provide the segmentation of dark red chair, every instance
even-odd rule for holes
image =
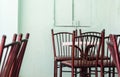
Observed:
[[[16,34],[13,35],[12,43],[8,45],[9,44],[5,45],[6,37],[7,36],[3,35],[0,46],[0,58],[1,68],[1,72],[2,72],[4,73],[0,74],[0,77],[18,77],[19,73],[23,58],[27,44],[29,38],[29,34],[28,32],[23,40],[22,38],[23,34],[22,33],[18,35]],[[7,66],[9,65],[5,62],[9,61],[6,59],[10,59],[8,57],[13,54],[14,55],[14,53],[12,53],[12,50],[15,50],[13,49],[17,50],[16,53],[17,56],[12,56],[14,57],[14,62],[13,60],[12,62],[13,58],[11,59],[10,66]],[[20,43],[19,46],[19,47],[18,49],[16,45],[14,48],[12,44],[17,42]],[[7,72],[6,76],[5,74],[4,71],[5,72]],[[8,68],[6,71],[5,69],[8,67]]]
[[[119,49],[119,47],[117,43],[117,40],[115,35],[110,34],[109,37],[110,37],[110,41],[108,42],[107,43],[109,49],[112,57],[113,59],[113,61],[116,67],[117,67],[118,77],[120,77],[120,57],[119,52],[120,54]]]
[[[89,68],[93,68],[94,66],[95,70],[95,77],[98,77],[98,69],[97,71],[98,65],[99,56],[101,56],[100,53],[102,53],[102,46],[104,38],[104,30],[101,34],[101,36],[91,35],[85,35],[75,36],[75,32],[73,32],[74,36],[73,34],[72,45],[72,53],[71,51],[72,56],[71,60],[63,61],[61,62],[60,67],[60,77],[62,77],[62,67],[65,66],[71,68],[72,72],[71,73],[71,77],[75,77],[74,73],[75,75],[75,73],[74,69],[77,68],[83,68],[81,69],[86,68],[84,69]],[[87,70],[87,71],[85,71],[83,70],[79,72],[83,75],[79,75],[82,77],[87,77],[91,76],[91,72]],[[76,47],[79,52],[80,52],[78,57],[79,57],[79,59],[75,59],[76,55],[75,56],[76,51]],[[96,56],[96,60],[95,58],[94,56]]]
[[[0,77],[9,77],[10,71],[12,67],[13,63],[14,63],[18,53],[20,46],[20,42],[13,42],[9,44],[7,44],[2,47],[1,48],[4,54],[3,56],[2,54],[1,64]]]
[[[63,31],[59,32],[54,32],[53,28],[51,31],[52,37],[53,52],[54,54],[54,77],[55,77],[59,76],[57,75],[60,62],[67,60],[70,60],[71,59],[71,55],[72,47],[71,47],[67,45],[66,44],[71,42],[72,44],[72,37],[73,33],[71,32],[61,32]],[[72,72],[68,70],[67,70],[63,70],[63,72]],[[76,36],[77,34],[77,30],[75,30],[76,32]]]
[[[13,35],[12,42],[15,42],[22,39],[22,34],[17,35],[16,33],[14,34]],[[14,63],[13,63],[9,76],[10,77],[11,77],[11,75],[13,68]],[[6,41],[2,42],[1,41],[2,45],[6,45],[5,44],[4,42]],[[7,38],[3,36],[3,40],[5,38]],[[18,36],[18,37],[17,38],[17,36]],[[18,39],[18,40],[17,41],[17,39]]]
[[[108,36],[107,35],[104,39],[104,43],[103,46],[104,50],[103,48],[104,52],[102,55],[107,57],[109,59],[105,59],[105,60],[101,57],[102,58],[100,62],[99,63],[99,64],[101,68],[101,77],[105,77],[105,76],[109,77],[113,76],[111,77],[115,77],[115,74],[117,74],[116,69],[115,71],[116,67],[113,61],[112,55],[110,53],[110,49],[109,51],[108,46],[106,42],[109,42],[110,41],[110,37]],[[117,35],[116,33],[115,37],[116,37],[118,47],[120,47],[120,35],[119,34]]]
[[[103,31],[105,36],[105,29],[104,29],[101,31],[82,31],[80,28],[79,30],[79,34],[82,35],[90,35],[101,36],[101,34]],[[86,70],[86,71],[89,70],[89,72],[92,74],[90,75],[94,74],[93,75],[95,74],[95,70],[90,67],[89,69]],[[96,59],[96,56],[93,56],[92,59]],[[108,58],[104,56],[104,59]],[[85,70],[86,69],[80,69],[83,70],[85,71]],[[101,59],[101,56],[98,58]],[[97,71],[100,72],[100,70]],[[103,40],[103,42],[104,42],[104,41]],[[89,75],[89,77],[90,77],[90,76]]]
[[[10,77],[19,77],[19,74],[22,63],[24,56],[27,44],[29,39],[29,35],[31,34],[27,33],[25,36],[25,38],[22,38],[23,34],[19,34],[18,36],[18,40],[21,44],[19,51],[17,55],[17,57],[15,63],[13,65],[13,69],[12,67]]]

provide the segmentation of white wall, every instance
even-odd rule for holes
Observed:
[[[10,40],[8,39],[12,37],[11,36],[14,34],[12,33],[17,33],[18,31],[18,0],[0,0],[0,36],[3,36],[1,35],[6,34],[8,38],[7,40]]]
[[[26,53],[25,54],[25,55],[22,67],[20,74],[20,77],[53,77],[53,55],[52,50],[51,33],[51,28],[54,28],[56,31],[65,30],[69,31],[76,28],[66,28],[54,27],[53,24],[53,0],[20,0],[19,3],[19,32],[25,33],[28,32],[31,34]],[[97,31],[101,31],[102,29],[106,29],[106,32],[107,34],[112,33],[120,33],[119,27],[120,23],[120,1],[118,0],[100,0],[98,1],[94,0],[92,1],[96,3],[92,6],[98,8],[98,9],[93,8],[93,17],[92,26],[87,28],[83,27],[80,28],[86,31],[91,30]]]

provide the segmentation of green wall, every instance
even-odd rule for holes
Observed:
[[[27,50],[25,54],[24,59],[21,70],[20,75],[20,77],[53,77],[53,57],[52,48],[51,37],[51,33],[50,31],[53,26],[52,27],[53,19],[52,21],[53,9],[53,2],[50,0],[19,0],[19,33],[25,33],[29,32],[30,34],[30,39],[28,45]]]
[[[12,39],[11,39],[13,35],[13,33],[17,33],[18,32],[17,28],[18,30],[18,1],[16,0],[0,0],[0,40],[3,34],[7,36],[7,42],[11,42]]]

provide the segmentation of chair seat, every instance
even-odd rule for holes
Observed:
[[[98,56],[98,60],[104,59],[102,60],[107,60],[110,59],[106,56],[105,55],[102,59],[101,55],[99,58]],[[88,60],[96,60],[97,55],[90,57],[88,57]]]
[[[60,61],[69,60],[73,59],[69,56],[70,57],[62,56],[58,56],[60,57],[55,57],[55,60]],[[96,56],[92,56],[94,57],[88,57],[87,61],[88,60],[96,60]],[[104,55],[103,60],[109,59],[107,56],[105,56]],[[81,58],[77,57],[75,59],[77,60]],[[102,57],[98,57],[99,61],[101,58]]]
[[[82,60],[74,60],[74,67],[87,67],[91,66],[91,67],[96,65],[96,61],[92,61]],[[66,61],[62,61],[61,63],[64,65],[66,65],[70,67],[72,66],[72,61],[70,60]]]
[[[108,61],[104,60],[103,62],[103,66],[106,67],[115,67],[115,63],[112,61],[110,61],[106,60]],[[99,61],[98,64],[101,65],[101,61]]]
[[[113,61],[111,62],[103,62],[103,65],[107,67],[107,66],[110,67],[115,67],[115,65]]]
[[[55,60],[60,61],[71,60],[72,58],[71,57],[61,56],[59,57],[55,57]],[[81,58],[77,57],[75,59],[77,60]]]

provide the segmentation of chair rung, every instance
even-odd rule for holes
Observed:
[[[64,71],[66,70],[62,71],[63,72],[72,72],[70,71]]]

